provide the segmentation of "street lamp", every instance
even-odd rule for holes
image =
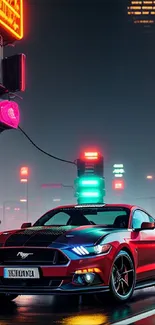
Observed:
[[[26,203],[26,220],[28,223],[28,218],[29,210],[28,212],[29,207],[28,203],[29,205],[28,189],[29,169],[27,166],[24,166],[20,168],[20,182],[25,184],[26,188],[26,198],[24,199],[20,199],[20,202]]]

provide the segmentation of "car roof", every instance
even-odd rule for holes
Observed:
[[[77,205],[79,204],[70,205],[58,206],[55,208],[53,209],[63,209],[67,208],[65,209],[74,208],[94,208],[92,207],[97,208],[104,207],[111,208],[109,207],[114,208],[126,208],[131,210],[133,208],[138,208],[137,206],[128,204],[106,204],[102,203],[104,204],[85,204]]]

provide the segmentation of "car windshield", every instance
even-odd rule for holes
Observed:
[[[62,208],[53,210],[48,212],[41,217],[34,225],[35,226],[58,226],[63,225],[61,226],[69,225],[73,226],[94,225],[105,225],[109,227],[124,228],[128,228],[128,225],[130,210],[125,208],[109,208],[105,207],[99,208],[82,208],[75,207],[71,208]]]

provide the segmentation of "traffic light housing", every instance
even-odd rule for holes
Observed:
[[[97,152],[85,152],[77,161],[77,176],[78,176],[75,181],[76,196],[77,198],[78,204],[89,204],[93,203],[95,204],[99,203],[103,203],[103,198],[105,195],[105,182],[103,176],[103,156],[101,155]]]
[[[76,193],[77,199],[79,204],[94,203],[103,203],[103,198],[105,195],[105,185],[104,178],[94,175],[89,175],[91,176],[85,175],[84,176],[76,178],[75,183]]]
[[[1,100],[0,103],[0,133],[4,131],[4,130],[11,129],[17,129],[19,124],[20,118],[19,106],[18,105],[16,102],[7,100]]]
[[[103,156],[101,155],[97,152],[85,152],[77,161],[77,171],[78,177],[80,177],[87,174],[92,175],[96,175],[102,177],[103,177],[104,169],[103,160]]]
[[[7,57],[6,56],[3,60],[2,58],[2,69],[3,85],[8,92],[13,92],[24,91],[25,89],[25,72],[26,56],[23,54],[15,54],[15,55]]]

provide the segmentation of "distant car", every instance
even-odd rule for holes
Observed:
[[[23,224],[21,230],[16,230],[0,233],[0,296],[12,300],[18,295],[38,295],[36,294],[51,295],[73,294],[82,295],[88,293],[100,294],[104,292],[110,292],[113,298],[120,302],[126,302],[132,295],[134,290],[155,285],[155,219],[142,209],[136,206],[117,204],[119,205],[106,204],[100,205],[96,205],[76,205],[59,207],[52,210],[43,215],[33,226],[29,223]]]

